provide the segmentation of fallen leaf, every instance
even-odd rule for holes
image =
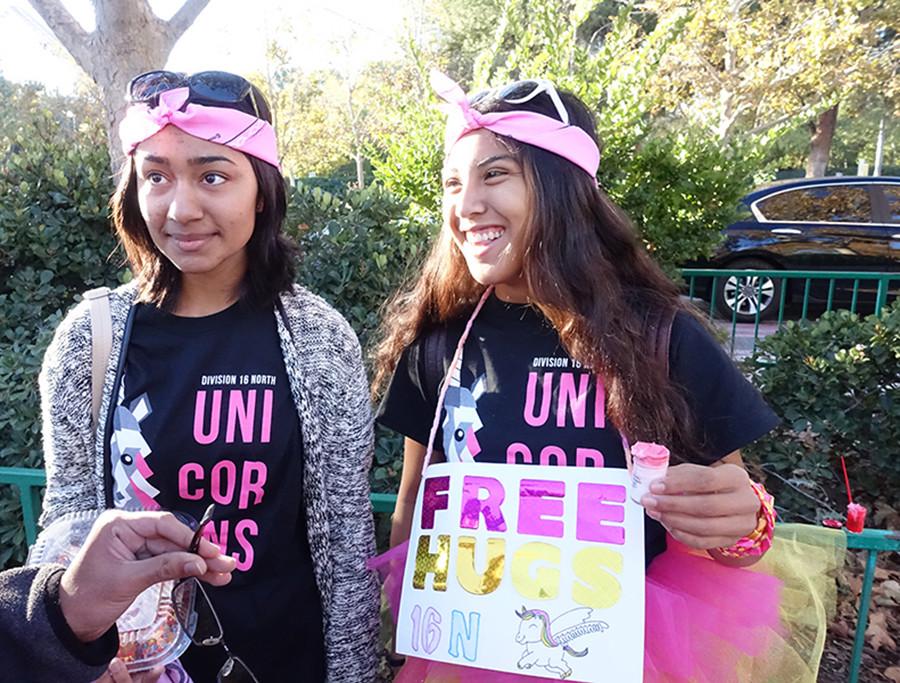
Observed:
[[[887,625],[887,614],[882,611],[873,611],[870,617],[870,621],[865,636],[869,643],[875,651],[879,651],[883,647],[889,650],[896,650],[896,643],[889,633],[889,629]]]
[[[883,674],[886,678],[894,683],[900,683],[900,666],[891,666],[884,670]]]

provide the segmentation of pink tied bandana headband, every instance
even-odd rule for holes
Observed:
[[[188,134],[204,140],[225,145],[262,160],[280,170],[275,133],[271,125],[264,120],[232,108],[208,106],[190,103],[181,111],[189,96],[189,88],[177,88],[160,93],[158,106],[152,108],[145,104],[135,104],[130,106],[119,128],[124,153],[129,156],[139,144],[171,124]]]
[[[471,107],[465,94],[457,83],[434,69],[431,73],[431,85],[438,95],[450,105],[445,107],[448,117],[445,135],[445,151],[449,150],[460,138],[472,131],[483,128],[493,132],[551,152],[568,160],[595,178],[599,166],[600,150],[589,134],[577,126],[571,125],[554,118],[530,111],[495,112],[484,114]]]

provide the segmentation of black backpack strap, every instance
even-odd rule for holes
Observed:
[[[437,400],[446,372],[444,362],[446,356],[448,333],[446,325],[442,325],[427,334],[424,339],[423,350],[425,375],[423,388],[430,399]]]
[[[662,309],[654,309],[649,312],[647,322],[647,334],[653,341],[653,353],[664,370],[665,375],[669,377],[670,369],[669,364],[671,333],[677,309],[673,308]]]

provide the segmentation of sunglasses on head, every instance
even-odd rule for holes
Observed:
[[[227,658],[217,674],[216,683],[260,683],[246,664],[229,649],[225,643],[222,625],[202,584],[194,576],[180,581],[173,588],[172,596],[177,620],[196,646],[210,646],[221,645],[225,651]],[[197,526],[189,547],[189,552],[197,553],[204,528],[212,520],[215,506],[211,504],[206,510],[200,522]]]
[[[561,121],[566,125],[570,123],[568,113],[553,83],[545,79],[528,79],[518,81],[481,92],[472,98],[473,103],[485,99],[498,99],[509,104],[522,104],[529,101],[542,94],[547,94],[551,100]]]
[[[155,70],[138,75],[131,80],[127,87],[127,97],[130,102],[156,104],[161,93],[174,89],[186,87],[190,93],[189,101],[201,104],[238,104],[249,101],[255,115],[260,118],[259,111],[250,82],[238,75],[222,71],[206,71],[188,75],[182,73],[163,70]]]

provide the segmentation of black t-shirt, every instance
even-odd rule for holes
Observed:
[[[435,440],[435,449],[443,451],[449,461],[472,460],[479,462],[625,468],[622,438],[607,417],[603,381],[567,355],[554,328],[535,307],[504,303],[492,295],[476,319],[464,348],[459,377],[448,387]],[[678,313],[673,324],[670,345],[670,376],[683,390],[701,433],[705,456],[701,463],[710,464],[760,437],[776,426],[778,419],[703,326],[688,314]],[[403,352],[379,411],[378,422],[422,444],[427,443],[441,383],[465,324],[465,319],[422,336]],[[663,527],[645,515],[646,563],[666,548]]]
[[[303,453],[300,426],[285,369],[274,313],[239,303],[219,313],[201,318],[178,317],[141,303],[137,308],[122,379],[110,447],[115,506],[132,509],[157,507],[187,513],[198,520],[211,502],[216,504],[214,519],[205,534],[238,562],[229,586],[206,589],[220,618],[227,646],[248,665],[261,682],[296,680],[301,662],[303,680],[325,680],[325,659],[321,601],[314,576],[301,494],[303,482]],[[191,647],[181,658],[186,669],[197,683],[213,681],[226,656],[222,647]]]

